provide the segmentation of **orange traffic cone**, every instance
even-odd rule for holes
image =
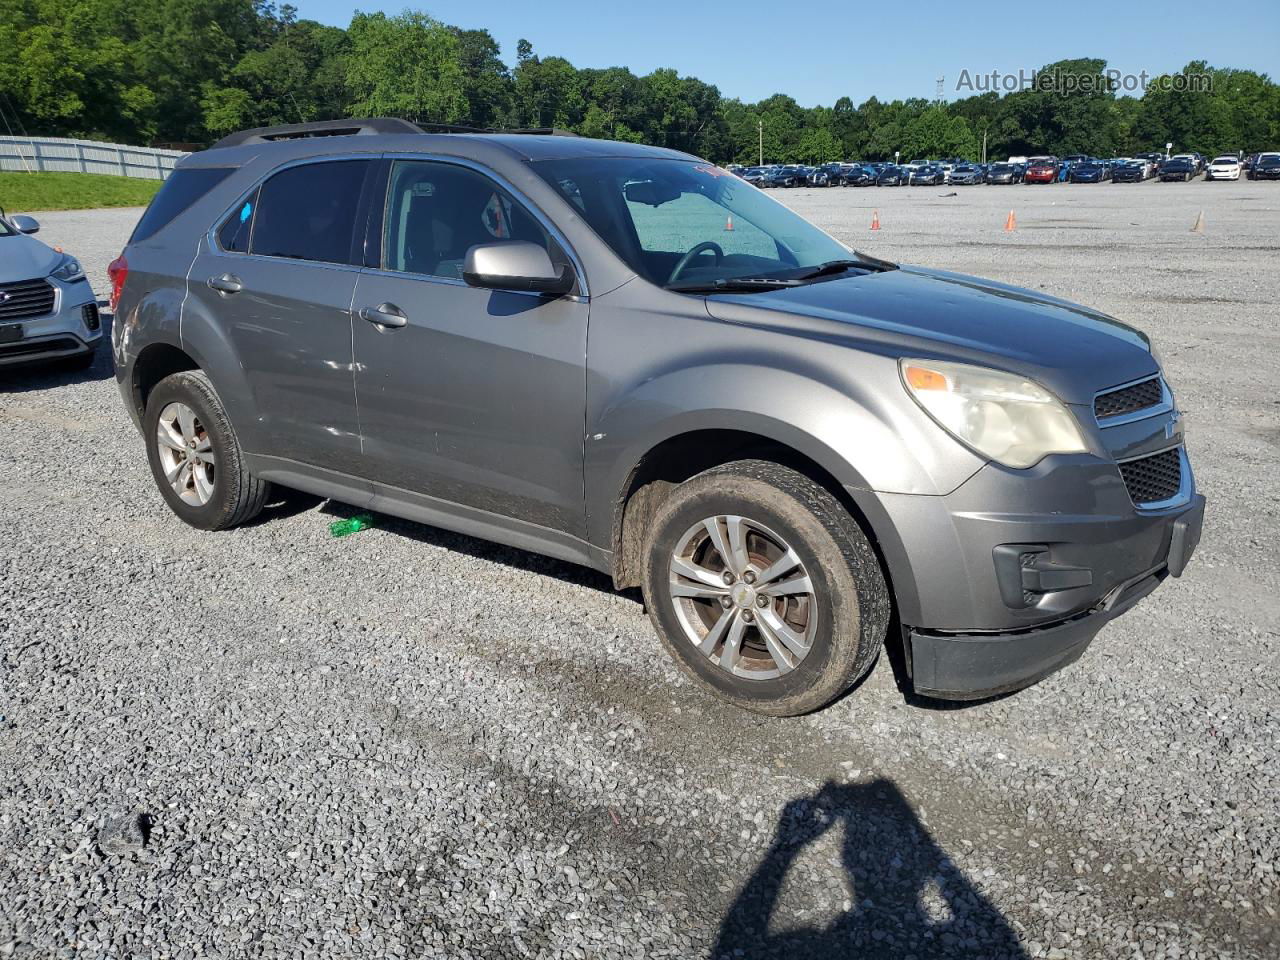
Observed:
[[[733,232],[734,230],[733,220],[731,214],[727,218],[726,223],[724,229],[725,232]]]
[[[1014,211],[1010,210],[1003,229],[1007,232],[1013,232],[1016,228],[1016,219]]]
[[[873,215],[870,230],[877,231],[881,229],[880,220],[879,221],[878,211],[873,211]]]

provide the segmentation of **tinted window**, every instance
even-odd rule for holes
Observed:
[[[253,223],[253,215],[256,211],[258,191],[255,192],[236,208],[223,223],[219,230],[218,241],[223,250],[231,252],[247,252]]]
[[[252,212],[251,252],[260,255],[333,263],[357,263],[352,255],[353,235],[363,179],[371,160],[354,160],[316,163],[289,168],[271,177],[259,190],[257,212]]]
[[[493,181],[471,169],[451,164],[426,161],[396,161],[391,172],[383,240],[383,264],[385,269],[461,280],[466,253],[474,245],[512,239],[536,243],[547,249],[554,262],[563,259],[535,218]]]
[[[129,242],[139,242],[151,237],[232,173],[234,168],[181,168],[172,172],[139,221]]]

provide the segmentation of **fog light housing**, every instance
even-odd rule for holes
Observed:
[[[96,303],[87,303],[82,306],[82,319],[87,329],[92,332],[99,330],[100,326],[100,314]]]

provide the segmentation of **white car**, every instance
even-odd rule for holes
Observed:
[[[60,360],[71,366],[86,368],[94,362],[95,351],[102,334],[97,301],[78,259],[53,249],[30,236],[39,230],[39,222],[28,216],[4,217],[0,210],[0,369],[35,361]]]
[[[1241,168],[1239,159],[1234,156],[1222,156],[1213,160],[1208,166],[1206,172],[1206,180],[1239,180]]]

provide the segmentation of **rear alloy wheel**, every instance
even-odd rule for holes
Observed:
[[[161,381],[149,394],[142,424],[154,480],[167,504],[181,520],[199,529],[220,530],[239,525],[253,518],[263,509],[271,485],[251,474],[245,465],[243,452],[221,401],[205,373],[194,370],[174,374]]]
[[[856,521],[828,491],[800,473],[771,462],[748,460],[724,465],[698,475],[676,487],[655,515],[647,547],[644,589],[649,614],[667,650],[685,672],[723,699],[755,712],[783,716],[805,713],[829,703],[862,677],[873,664],[887,630],[891,600],[876,554]]]
[[[157,451],[165,477],[174,493],[185,503],[194,506],[204,506],[213,496],[216,458],[208,432],[192,409],[181,401],[173,401],[165,406],[158,416],[156,433]]]

